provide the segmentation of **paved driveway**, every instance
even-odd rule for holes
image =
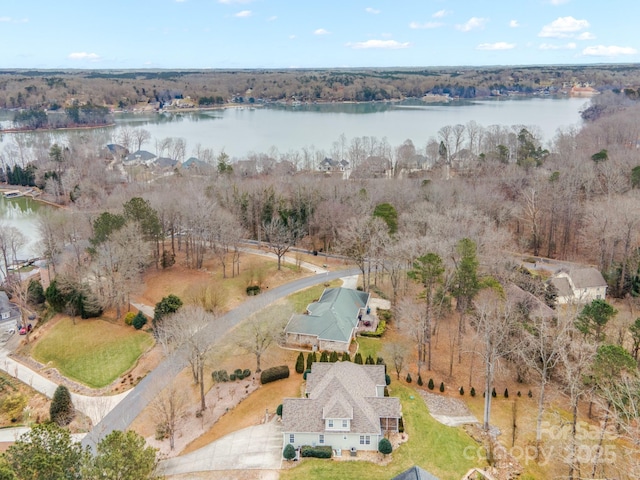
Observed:
[[[250,470],[254,469],[267,470],[275,470],[281,468],[283,443],[281,426],[276,417],[272,421],[266,424],[246,428],[230,434],[192,453],[162,461],[160,465],[160,473],[167,476],[215,470]]]

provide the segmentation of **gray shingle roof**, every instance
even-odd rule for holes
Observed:
[[[569,274],[575,287],[578,288],[586,288],[608,286],[602,275],[597,269],[590,267],[582,268],[570,269]]]
[[[350,432],[362,434],[381,434],[380,417],[398,418],[402,415],[399,399],[394,397],[377,397],[377,386],[385,385],[384,365],[360,365],[349,362],[317,362],[312,364],[312,370],[307,377],[307,390],[308,398],[284,398],[282,419],[285,432],[299,432],[320,433],[325,432],[325,418],[351,419]]]
[[[307,307],[308,315],[293,315],[285,329],[285,333],[296,333],[316,335],[321,339],[346,342],[350,341],[352,333],[358,322],[358,314],[361,308],[365,307],[368,301],[369,294],[357,290],[342,288],[325,289],[319,301],[311,304]]]
[[[438,478],[434,476],[425,470],[416,466],[414,466],[409,469],[405,471],[394,477],[392,480],[438,480]]]

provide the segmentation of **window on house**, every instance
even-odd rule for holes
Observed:
[[[333,421],[334,420],[330,419],[328,421],[328,426],[329,428],[333,428]]]
[[[294,434],[290,434],[289,437],[289,443],[293,444],[295,441],[295,436]]]
[[[363,445],[370,445],[371,442],[370,437],[369,435],[361,435],[360,438],[360,444]]]
[[[320,444],[324,444],[324,436],[325,435],[321,434],[319,435],[319,439],[318,443]]]
[[[348,426],[348,420],[342,420],[342,426],[343,428],[347,428]]]

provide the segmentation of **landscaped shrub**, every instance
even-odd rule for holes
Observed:
[[[280,379],[289,378],[289,367],[286,365],[282,365],[280,366],[272,367],[262,371],[261,376],[261,384],[266,384]]]
[[[254,296],[259,294],[261,289],[259,285],[250,285],[246,287],[246,292],[248,296]]]
[[[283,408],[283,404],[279,404],[277,407],[276,412],[277,415],[281,417],[282,415]]]
[[[445,391],[445,386],[443,382],[441,382],[439,389],[439,390],[441,393]]]
[[[29,282],[27,292],[27,301],[32,304],[37,305],[42,305],[45,301],[45,295],[43,287],[39,280],[31,279]]]
[[[242,369],[235,369],[234,372],[235,377],[237,380],[241,380],[244,378],[243,371]]]
[[[462,386],[459,388],[459,392],[461,396],[464,395],[465,392],[463,387]]]
[[[385,375],[385,383],[387,386],[390,385],[391,381],[391,379],[390,375],[386,374]]]
[[[129,312],[125,315],[124,319],[124,323],[129,326],[131,326],[133,323],[133,319],[134,319],[136,315],[137,314],[133,312]]]
[[[342,361],[351,361],[350,354],[347,352],[343,352],[342,357]]]
[[[431,377],[428,382],[428,389],[433,390],[435,386],[434,383],[433,379]]]
[[[517,391],[517,396],[520,397],[521,397],[521,392],[519,391]]]
[[[358,352],[357,354],[356,352],[354,359],[354,363],[362,365],[363,363],[362,356],[360,352]]]
[[[388,309],[384,309],[378,308],[376,310],[377,315],[380,320],[386,322],[384,323],[391,321],[393,316],[392,310]]]
[[[251,370],[249,369],[244,369],[242,373],[244,379],[250,376],[251,374]]]
[[[320,356],[320,362],[325,362],[325,363],[329,361],[328,355],[326,351],[323,351]]]
[[[398,429],[399,433],[404,433],[405,429],[404,426],[403,417],[400,417],[399,420]]]
[[[337,352],[333,351],[332,351],[329,357],[329,362],[330,362],[334,363],[338,361],[338,356]]]
[[[493,387],[492,390],[491,394],[493,398],[496,398],[497,394],[496,393],[495,387]]]
[[[314,446],[316,447],[308,446],[301,446],[301,457],[326,458],[332,458],[332,446]]]
[[[2,400],[0,404],[0,412],[8,415],[12,422],[16,422],[22,419],[23,412],[28,403],[26,395],[16,392],[9,395]]]
[[[312,363],[317,361],[315,352],[310,352],[307,357],[306,367],[307,369],[311,369],[311,367]]]
[[[475,397],[476,396],[476,392],[474,387],[471,387],[470,394],[471,397]]]
[[[368,355],[365,361],[365,364],[368,365],[373,365],[376,363],[371,355]]]
[[[67,387],[63,385],[59,385],[55,391],[50,407],[50,417],[52,422],[56,423],[60,426],[66,426],[72,421],[75,416],[75,409],[73,405],[70,393]]]
[[[412,381],[412,379],[410,373],[408,373],[406,377],[406,381],[407,383],[411,383]]]
[[[303,374],[303,378],[306,382],[308,374],[311,373],[311,369],[306,369]]]
[[[387,455],[392,453],[392,445],[390,441],[386,438],[382,438],[379,442],[378,447],[378,451],[384,455]]]
[[[304,356],[302,352],[300,352],[297,358],[295,368],[296,373],[302,374],[304,372],[304,368],[305,364],[304,361]]]
[[[381,319],[380,319],[377,326],[376,330],[374,332],[366,331],[360,332],[360,335],[366,337],[380,338],[384,333],[386,329],[386,321]]]
[[[235,381],[236,379],[236,375],[235,373],[231,373],[229,376],[229,380],[231,381]]]
[[[283,458],[290,461],[296,457],[296,452],[295,447],[291,444],[287,444],[284,449],[283,452]]]
[[[213,371],[212,374],[212,378],[214,382],[219,383],[224,382],[228,382],[229,380],[229,376],[226,370],[219,370],[217,371]]]
[[[529,390],[527,395],[528,395],[529,398],[532,398],[533,396],[532,392],[533,391]]]
[[[505,398],[508,398],[509,396],[508,388],[505,388],[504,395]]]
[[[389,391],[387,386],[385,386],[383,390],[383,394],[385,397],[389,397]]]
[[[417,382],[418,386],[423,386],[423,381],[420,374],[418,376]]]
[[[134,317],[132,321],[132,324],[135,329],[138,330],[142,329],[147,323],[147,318],[142,312],[138,312]]]

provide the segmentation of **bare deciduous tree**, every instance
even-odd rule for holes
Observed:
[[[150,405],[153,419],[158,425],[159,430],[168,436],[171,451],[175,446],[174,441],[180,420],[186,412],[187,400],[184,390],[179,387],[174,383],[172,383],[160,392]]]

